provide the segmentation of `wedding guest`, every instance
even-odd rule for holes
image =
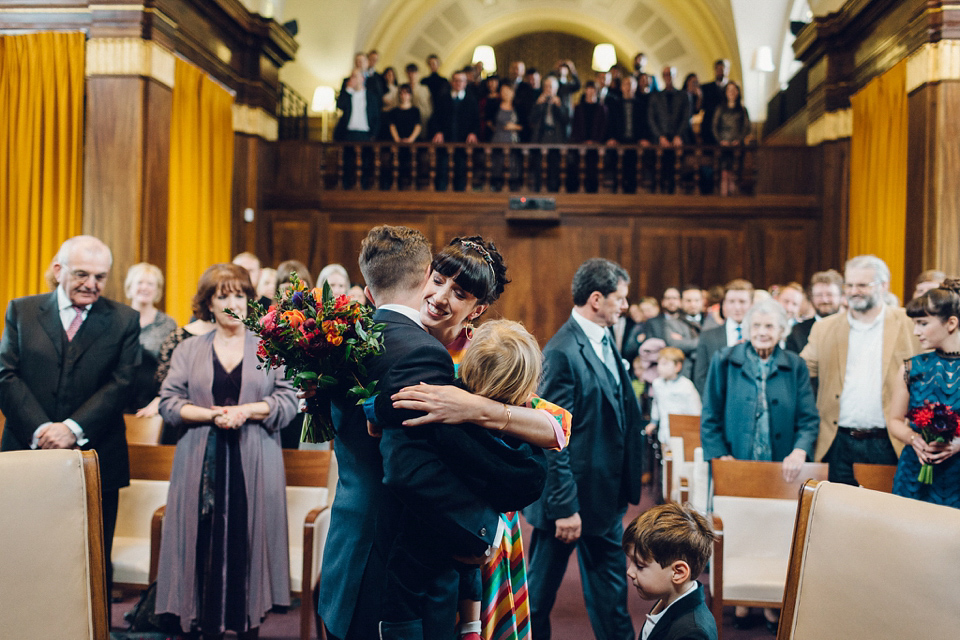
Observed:
[[[215,324],[215,330],[204,336],[184,342],[174,352],[170,371],[161,389],[160,411],[166,421],[185,429],[175,453],[164,522],[157,582],[156,612],[175,614],[185,632],[202,634],[204,638],[218,638],[231,629],[241,640],[257,638],[261,621],[274,606],[290,606],[289,558],[286,527],[285,476],[277,428],[289,422],[297,410],[296,398],[282,371],[257,366],[258,337],[227,311],[243,318],[247,312],[247,301],[256,295],[245,270],[235,265],[217,263],[202,274],[193,303],[195,316]]]
[[[913,295],[913,299],[918,298],[929,290],[937,288],[946,278],[946,274],[942,271],[934,269],[923,271],[917,278]]]
[[[308,289],[313,287],[313,280],[309,271],[305,264],[297,260],[287,260],[278,264],[277,271],[277,294],[281,294],[291,286],[291,274],[296,273],[299,279],[304,285]]]
[[[389,134],[393,141],[397,143],[415,143],[422,132],[422,117],[418,108],[414,106],[412,88],[410,84],[402,84],[399,89],[399,104],[387,114],[386,120],[388,124]],[[409,147],[403,146],[398,149],[398,187],[402,189],[409,188],[412,183],[413,155]]]
[[[782,307],[771,298],[756,303],[748,310],[743,323],[746,329],[746,341],[716,353],[711,360],[707,376],[701,423],[701,435],[705,459],[769,460],[783,462],[783,478],[789,483],[797,477],[804,462],[812,459],[819,429],[819,418],[807,368],[803,360],[797,354],[781,349],[779,343],[786,331],[787,319]],[[735,627],[746,627],[749,612],[746,607],[737,607]],[[776,629],[778,617],[774,609],[763,609],[768,629]]]
[[[139,263],[130,267],[127,272],[124,285],[125,294],[131,305],[140,315],[140,332],[139,339],[142,349],[142,357],[140,365],[135,369],[133,382],[125,412],[144,417],[157,416],[159,403],[159,383],[155,382],[160,344],[176,329],[176,321],[155,306],[163,296],[163,275],[159,268],[147,263]]]
[[[960,459],[956,455],[960,449],[960,436],[947,437],[944,442],[928,442],[910,425],[920,422],[917,418],[910,419],[910,413],[922,409],[926,403],[940,402],[955,412],[960,412],[960,385],[954,384],[960,374],[960,280],[946,279],[939,287],[930,290],[908,303],[905,311],[914,321],[914,333],[919,339],[921,348],[928,350],[905,361],[901,367],[891,401],[890,432],[906,445],[900,454],[893,488],[894,494],[960,509]],[[920,465],[932,465],[932,480],[928,484],[919,479]]]
[[[725,100],[715,109],[711,124],[713,136],[722,147],[738,147],[744,144],[750,133],[751,124],[746,108],[742,105],[740,87],[735,81],[728,81],[724,90]],[[735,195],[737,191],[736,175],[737,159],[732,150],[726,149],[721,154],[720,162],[721,166],[721,195]]]
[[[271,268],[262,269],[259,283],[256,285],[257,295],[261,300],[264,298],[271,300],[275,297],[277,285],[277,273],[275,269]]]
[[[341,264],[333,263],[324,267],[318,275],[317,282],[317,286],[322,288],[324,283],[328,283],[331,290],[331,294],[335,297],[342,295],[347,294],[350,284],[350,279],[347,271]]]

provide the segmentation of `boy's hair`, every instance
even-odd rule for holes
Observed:
[[[538,384],[542,370],[542,354],[536,340],[520,323],[507,320],[492,320],[481,325],[474,331],[472,340],[459,366],[459,375],[464,384],[471,392],[511,405],[521,405],[525,403]]]
[[[371,229],[362,242],[359,260],[359,266],[365,282],[376,298],[387,291],[400,290],[405,291],[415,288],[421,283],[432,258],[430,244],[421,232],[402,226],[381,225]]]
[[[681,349],[674,347],[663,347],[658,354],[658,359],[666,359],[679,365],[683,364],[685,360],[685,355]]]
[[[690,506],[672,502],[655,506],[635,518],[625,530],[622,539],[622,547],[625,553],[637,559],[648,561],[653,560],[664,568],[679,560],[686,562],[691,570],[691,579],[696,580],[704,570],[711,555],[713,542],[717,537],[704,517]]]

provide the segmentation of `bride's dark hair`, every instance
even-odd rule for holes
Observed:
[[[945,323],[952,315],[960,319],[960,279],[952,278],[946,278],[939,287],[930,290],[909,302],[906,307],[906,313],[910,318],[931,317],[936,317]]]
[[[434,257],[431,268],[442,275],[452,278],[458,285],[478,299],[479,304],[491,304],[497,300],[509,281],[506,277],[506,268],[503,258],[492,241],[486,241],[480,236],[456,237]]]

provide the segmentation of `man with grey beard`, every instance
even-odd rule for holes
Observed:
[[[896,464],[903,445],[889,433],[890,402],[901,362],[919,352],[919,345],[913,334],[913,323],[902,309],[885,304],[884,299],[889,289],[890,271],[886,264],[876,256],[864,255],[850,259],[845,266],[844,288],[849,306],[848,313],[837,313],[814,324],[807,344],[801,353],[813,377],[819,382],[817,405],[820,415],[820,429],[814,459],[830,463],[829,481],[858,485],[853,473],[852,463]]]

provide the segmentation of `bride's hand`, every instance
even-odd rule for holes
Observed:
[[[423,416],[404,421],[403,426],[416,426],[432,423],[457,424],[478,420],[478,410],[476,406],[476,396],[454,385],[431,385],[422,383],[415,386],[406,387],[390,397],[394,408],[425,412]]]

